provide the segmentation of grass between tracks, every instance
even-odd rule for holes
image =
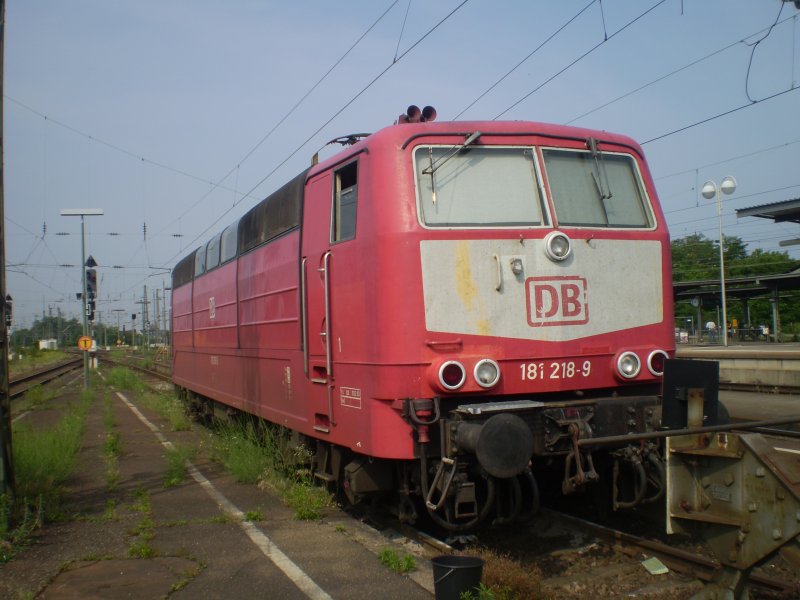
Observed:
[[[64,484],[77,468],[77,457],[82,445],[86,414],[93,398],[92,390],[86,390],[81,393],[79,401],[68,408],[62,418],[53,427],[46,429],[36,429],[28,423],[15,424],[13,428],[13,455],[16,486],[16,501],[11,501],[8,496],[0,497],[0,562],[8,561],[29,540],[31,533],[45,521],[61,518],[60,509],[65,490]]]

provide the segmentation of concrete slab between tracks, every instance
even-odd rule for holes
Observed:
[[[143,421],[122,401],[99,392],[88,414],[80,468],[69,486],[62,521],[47,524],[13,560],[0,566],[0,598],[164,598],[367,598],[428,599],[432,597],[432,578],[428,561],[416,556],[417,571],[413,578],[389,571],[375,554],[384,548],[391,548],[401,555],[415,551],[408,543],[385,536],[331,508],[320,522],[297,521],[279,498],[267,489],[236,483],[207,453],[208,441],[203,432],[173,432],[162,417],[138,405]],[[167,441],[174,448],[198,448],[193,462],[201,478],[186,478],[175,486],[165,486]],[[118,433],[121,450],[116,476],[110,478],[104,448],[109,432]]]
[[[749,344],[728,347],[712,346],[678,346],[676,354],[678,358],[709,360],[719,361],[720,367],[720,380],[722,384],[750,386],[763,391],[780,390],[800,390],[800,344],[769,344],[759,345]]]

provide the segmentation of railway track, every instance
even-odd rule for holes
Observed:
[[[108,355],[103,355],[101,358],[102,362],[116,366],[129,368],[159,380],[171,383],[171,369],[165,365],[161,368],[152,368],[141,366],[131,359],[124,360],[120,360],[112,358]]]
[[[83,364],[82,356],[68,360],[10,380],[9,385],[9,396],[12,400],[22,396],[31,388],[44,384],[59,378],[66,374],[82,368]]]
[[[590,533],[625,554],[634,557],[644,554],[657,557],[670,569],[682,574],[699,579],[704,582],[710,582],[722,568],[719,562],[705,555],[687,550],[659,541],[638,536],[564,513],[543,509],[543,512],[548,512],[579,530]],[[790,598],[800,590],[800,583],[769,576],[758,572],[752,572],[749,577],[750,585],[759,591]]]

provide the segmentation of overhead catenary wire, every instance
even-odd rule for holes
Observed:
[[[280,162],[251,188],[244,196],[249,196],[311,141],[318,134],[351,105],[391,69],[466,4],[470,1],[464,0],[453,9],[419,38],[352,97],[311,134],[306,138]],[[184,246],[180,252],[167,259],[164,264],[171,263],[188,247],[190,247],[216,225],[234,208],[230,207],[225,211],[207,227]]]
[[[547,79],[538,86],[523,96],[492,119],[496,120],[517,106],[532,95],[541,89],[602,46],[640,20],[667,1],[668,0],[659,0],[657,3],[633,19],[611,34],[606,34],[605,38]]]
[[[158,233],[162,232],[167,228],[184,217],[219,187],[224,181],[256,152],[272,135],[302,104],[328,77],[380,22],[400,0],[394,0],[384,11],[308,90],[294,104],[237,162],[217,183],[210,182],[213,186],[188,208]],[[238,202],[235,197],[236,192],[234,189],[234,199],[233,206],[237,206]],[[250,192],[242,196],[248,197]]]
[[[528,54],[476,98],[456,115],[452,120],[457,120],[468,110],[498,86],[503,81],[544,47],[571,24],[594,4],[599,0],[592,0],[565,23],[558,28],[532,51]]]
[[[643,145],[658,141],[676,134],[710,122],[717,119],[771,100],[800,89],[796,87],[794,88],[789,88],[771,95],[719,113],[690,124],[678,128],[664,133],[644,141],[639,144]]]

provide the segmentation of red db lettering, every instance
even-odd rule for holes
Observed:
[[[584,324],[588,322],[587,283],[585,278],[574,276],[564,276],[562,277],[536,277],[530,278],[526,281],[527,295],[527,319],[530,326],[534,327]]]

